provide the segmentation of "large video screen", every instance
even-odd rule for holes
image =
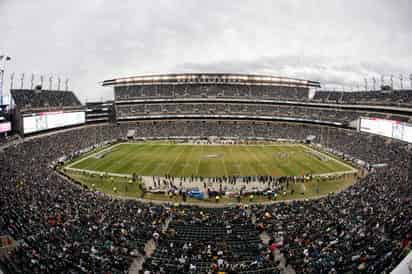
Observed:
[[[403,122],[391,120],[382,119],[378,118],[361,118],[360,122],[360,126],[359,131],[366,132],[374,134],[382,135],[388,137],[393,138],[412,143],[412,124],[410,124]]]
[[[360,129],[361,131],[375,134],[382,135],[388,137],[392,137],[392,131],[393,125],[396,121],[387,120],[383,119],[375,118],[362,118],[361,120]]]
[[[85,112],[42,112],[44,113],[39,113],[32,116],[24,117],[23,120],[23,128],[24,134],[32,133],[51,129],[69,126],[83,124],[85,123]]]
[[[9,122],[4,122],[0,123],[0,133],[2,133],[6,132],[11,131],[11,123]]]
[[[403,139],[401,140],[405,140],[404,141],[412,143],[412,125],[410,124],[405,124],[404,128],[403,129]]]

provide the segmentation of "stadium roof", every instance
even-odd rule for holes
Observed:
[[[307,80],[285,77],[265,75],[245,74],[217,73],[180,73],[178,74],[155,74],[126,77],[117,78],[103,81],[101,86],[113,86],[136,85],[165,84],[232,84],[255,85],[268,85],[291,86],[311,88],[316,88],[320,87],[320,82],[316,81]]]

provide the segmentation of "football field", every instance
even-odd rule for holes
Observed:
[[[83,157],[72,162],[66,167],[74,169],[121,174],[135,174],[143,176],[163,176],[167,174],[180,177],[187,176],[217,177],[224,176],[263,176],[267,175],[278,176],[299,176],[303,174],[331,174],[341,172],[352,171],[352,167],[328,155],[301,144],[277,144],[255,145],[210,145],[186,144],[177,144],[162,142],[144,142],[140,143],[120,143]]]

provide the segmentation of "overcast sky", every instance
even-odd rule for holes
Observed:
[[[97,82],[115,77],[149,73],[184,72],[223,72],[260,73],[320,80],[325,88],[345,84],[348,88],[363,84],[363,78],[385,74],[389,83],[389,74],[395,74],[395,84],[399,85],[399,75],[404,74],[404,86],[410,86],[409,75],[412,71],[412,0],[323,0],[272,0],[268,1],[178,0],[161,1],[125,0],[0,0],[0,54],[8,54],[13,58],[6,66],[6,89],[8,90],[11,72],[16,72],[15,87],[20,85],[20,73],[26,73],[25,87],[30,87],[30,74],[35,72],[37,84],[40,73],[48,78],[50,74],[70,78],[70,86],[82,101],[113,98],[112,89],[100,87]]]

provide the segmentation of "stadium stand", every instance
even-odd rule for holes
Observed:
[[[122,78],[104,81],[103,86],[114,86],[116,116],[119,121],[126,120],[152,119],[161,117],[165,119],[179,117],[208,117],[217,116],[221,118],[227,117],[233,119],[237,116],[245,116],[266,119],[289,121],[293,120],[336,125],[347,127],[356,127],[356,120],[362,117],[374,117],[409,122],[412,114],[411,110],[405,107],[408,102],[409,91],[391,91],[346,93],[314,90],[320,84],[312,81],[298,80],[286,78],[278,79],[272,82],[261,82],[262,77],[251,75],[242,75],[228,82],[227,78],[231,76],[225,74],[213,75],[194,75],[179,74],[173,75],[142,76],[127,78]]]
[[[7,147],[1,154],[0,178],[2,182],[1,202],[0,233],[11,236],[20,243],[14,252],[0,259],[1,268],[7,273],[59,273],[63,272],[126,273],[135,253],[143,254],[144,243],[150,239],[158,242],[154,256],[145,261],[143,268],[151,273],[181,273],[180,269],[190,269],[195,274],[209,268],[212,274],[222,270],[231,273],[274,273],[281,270],[273,260],[269,246],[258,242],[256,231],[268,233],[286,259],[287,264],[293,267],[297,273],[336,273],[351,272],[386,273],[395,267],[411,248],[412,211],[411,188],[407,181],[408,165],[408,144],[395,141],[388,142],[386,138],[342,129],[305,125],[248,121],[143,121],[130,124],[87,126],[29,139],[19,144]],[[238,207],[209,211],[195,207],[158,206],[131,200],[117,200],[103,194],[82,189],[56,174],[50,164],[52,160],[102,142],[126,137],[128,130],[138,129],[134,133],[140,137],[203,136],[224,136],[284,138],[302,140],[308,135],[317,136],[317,142],[371,163],[386,163],[388,168],[378,169],[345,191],[315,200],[276,203],[272,205],[255,205],[246,211]],[[209,232],[228,242],[224,249],[210,238]],[[168,231],[164,232],[161,226],[170,220]],[[189,231],[208,231],[203,237]],[[175,253],[181,251],[183,255],[176,260]],[[239,242],[242,236],[251,241]]]
[[[308,91],[304,88],[281,87],[271,86],[253,86],[231,85],[219,85],[213,84],[207,85],[187,84],[185,85],[155,85],[133,86],[122,86],[116,87],[116,95],[115,99],[118,101],[122,100],[139,99],[143,97],[158,98],[214,98],[218,97],[227,98],[263,98],[268,99],[291,100],[304,101],[308,99]]]
[[[98,123],[105,122],[114,121],[115,117],[114,116],[114,105],[113,101],[108,101],[106,102],[87,102],[85,107],[86,117],[86,122],[89,123]]]
[[[76,96],[72,91],[46,90],[42,90],[40,85],[33,90],[21,89],[12,89],[11,92],[15,105],[13,112],[13,123],[14,131],[22,135],[26,134],[24,127],[25,127],[24,122],[25,117],[50,115],[54,113],[84,112],[84,107]],[[46,130],[50,127],[52,127],[52,121],[50,124],[44,119],[38,119],[35,126],[42,130]],[[53,122],[56,124],[58,123],[64,125],[65,121],[61,120]],[[35,130],[36,133],[41,130]]]
[[[394,90],[392,91],[370,91],[348,92],[322,91],[317,91],[313,99],[314,101],[347,104],[361,104],[372,105],[395,106],[399,106],[410,107],[412,104],[412,90]]]
[[[161,115],[165,116],[182,114],[187,115],[245,115],[281,117],[285,117],[298,119],[303,118],[310,120],[338,122],[346,124],[361,117],[377,117],[408,122],[411,116],[392,115],[391,113],[383,114],[378,112],[355,110],[349,110],[333,108],[326,108],[305,106],[289,105],[267,104],[233,103],[223,103],[219,102],[213,103],[209,102],[203,103],[200,102],[196,103],[175,103],[165,102],[163,103],[150,103],[128,104],[122,104],[117,106],[117,120],[123,120],[138,119],[148,115]]]
[[[15,89],[11,91],[15,104],[21,108],[22,110],[26,109],[47,108],[75,107],[81,106],[80,102],[72,91],[40,90]]]
[[[115,108],[117,123],[102,123],[55,131],[22,139],[12,143],[7,141],[0,146],[0,180],[2,184],[0,195],[0,236],[15,239],[17,244],[12,251],[0,256],[0,270],[5,273],[127,273],[137,257],[143,261],[139,271],[146,274],[193,273],[283,273],[286,267],[300,273],[389,273],[412,249],[412,190],[410,180],[410,144],[337,126],[322,126],[311,123],[264,121],[256,119],[261,115],[340,122],[344,125],[365,115],[407,121],[409,116],[401,113],[376,109],[329,107],[327,103],[407,106],[411,100],[408,92],[380,93],[375,95],[317,92],[312,100],[308,99],[310,81],[301,81],[309,86],[263,85],[242,82],[245,76],[233,76],[235,80],[227,81],[227,75],[190,75],[190,81],[178,75],[173,83],[153,83],[136,84],[132,78],[115,87]],[[207,139],[212,136],[240,139],[285,139],[303,142],[309,136],[314,136],[313,142],[351,158],[363,160],[370,173],[342,192],[315,199],[252,205],[248,207],[240,205],[209,209],[191,205],[154,204],[141,201],[121,199],[82,187],[56,172],[55,165],[60,157],[77,155],[81,150],[109,142],[124,141],[128,138],[158,138],[173,139],[178,137]],[[46,110],[81,109],[81,104],[72,92],[12,90],[18,110],[25,114]],[[100,104],[89,104],[88,122],[93,123],[101,115],[106,122],[107,113]],[[249,115],[248,119],[222,118],[206,119],[189,117],[195,114]],[[149,243],[155,244],[153,253],[147,255],[145,249]],[[172,115],[185,115],[179,119],[171,119]],[[151,115],[161,115],[152,119],[143,118]],[[270,239],[264,242],[261,235],[265,235]],[[272,78],[280,83],[286,79]],[[278,261],[279,257],[284,257],[284,264]],[[375,168],[382,163],[385,168]]]

